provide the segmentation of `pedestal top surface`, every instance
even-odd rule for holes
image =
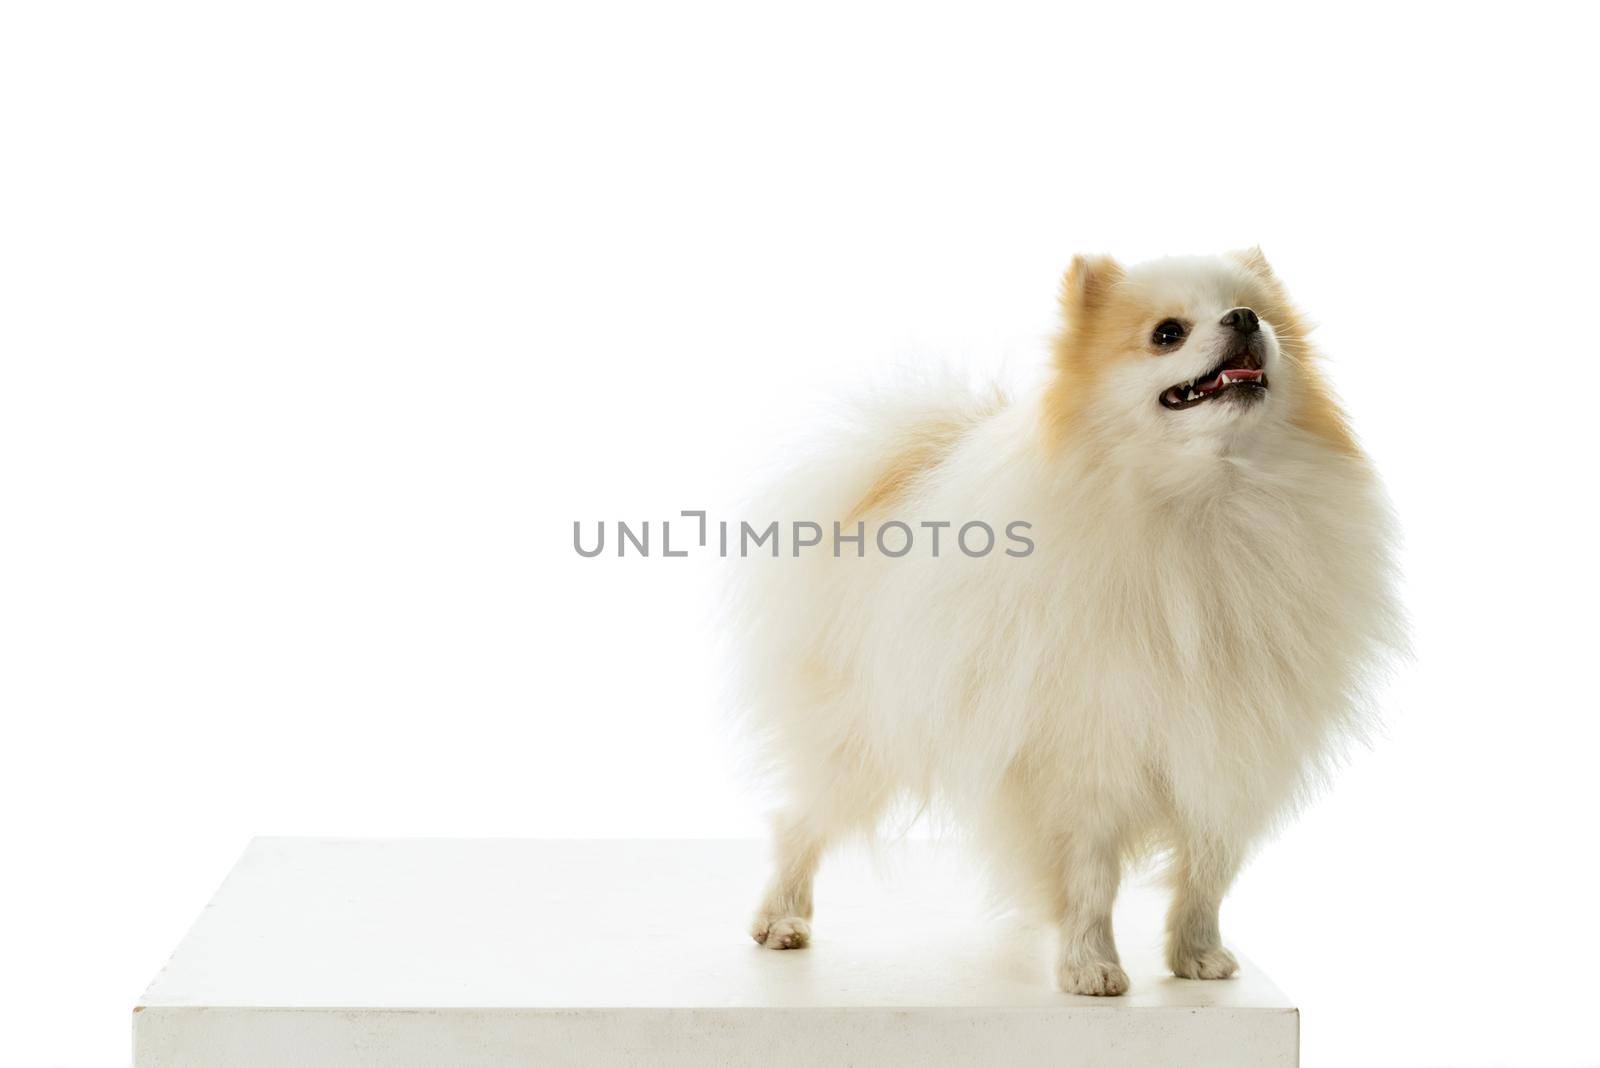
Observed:
[[[968,1008],[1136,1010],[1291,1009],[1291,1002],[1245,959],[1235,979],[1209,982],[1177,980],[1161,966],[1159,931],[1165,901],[1148,888],[1129,886],[1118,903],[1116,935],[1133,987],[1124,998],[1102,999],[1062,995],[1051,985],[1052,932],[1025,928],[994,912],[971,858],[957,847],[910,842],[883,847],[875,856],[848,850],[828,858],[818,879],[814,939],[807,950],[778,952],[758,947],[745,932],[766,877],[767,847],[750,840],[255,839],[140,1003],[142,1007],[405,1008]]]

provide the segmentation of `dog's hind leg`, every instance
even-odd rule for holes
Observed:
[[[809,768],[809,773],[797,777],[794,801],[775,819],[775,870],[750,929],[755,942],[776,950],[803,948],[810,941],[814,877],[826,848],[850,833],[871,831],[893,791],[875,766],[855,756],[838,753],[825,766]]]
[[[775,870],[751,927],[751,935],[757,943],[776,950],[802,948],[808,943],[813,912],[813,880],[821,855],[827,844],[827,837],[802,817],[778,816],[775,837]]]

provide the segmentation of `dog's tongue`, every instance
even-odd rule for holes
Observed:
[[[1261,369],[1240,369],[1223,370],[1217,375],[1195,386],[1195,392],[1201,394],[1213,392],[1228,384],[1249,381],[1258,381],[1265,375]]]

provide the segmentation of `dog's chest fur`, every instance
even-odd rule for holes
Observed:
[[[1252,462],[1217,460],[1182,484],[1143,484],[1113,477],[1086,480],[1064,503],[1058,536],[1041,536],[1045,582],[1019,582],[1006,596],[1021,597],[1044,640],[1056,643],[1058,657],[1046,664],[1039,649],[1019,669],[1037,671],[1031,742],[1089,759],[1081,764],[1107,790],[1146,791],[1152,773],[1180,805],[1237,821],[1240,810],[1269,809],[1318,771],[1329,737],[1360,725],[1361,664],[1397,626],[1387,592],[1387,516],[1363,463],[1302,446]]]

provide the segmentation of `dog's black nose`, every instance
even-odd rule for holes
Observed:
[[[1230,327],[1243,334],[1250,334],[1259,331],[1259,319],[1257,315],[1252,309],[1241,307],[1227,312],[1220,321],[1223,326]]]

